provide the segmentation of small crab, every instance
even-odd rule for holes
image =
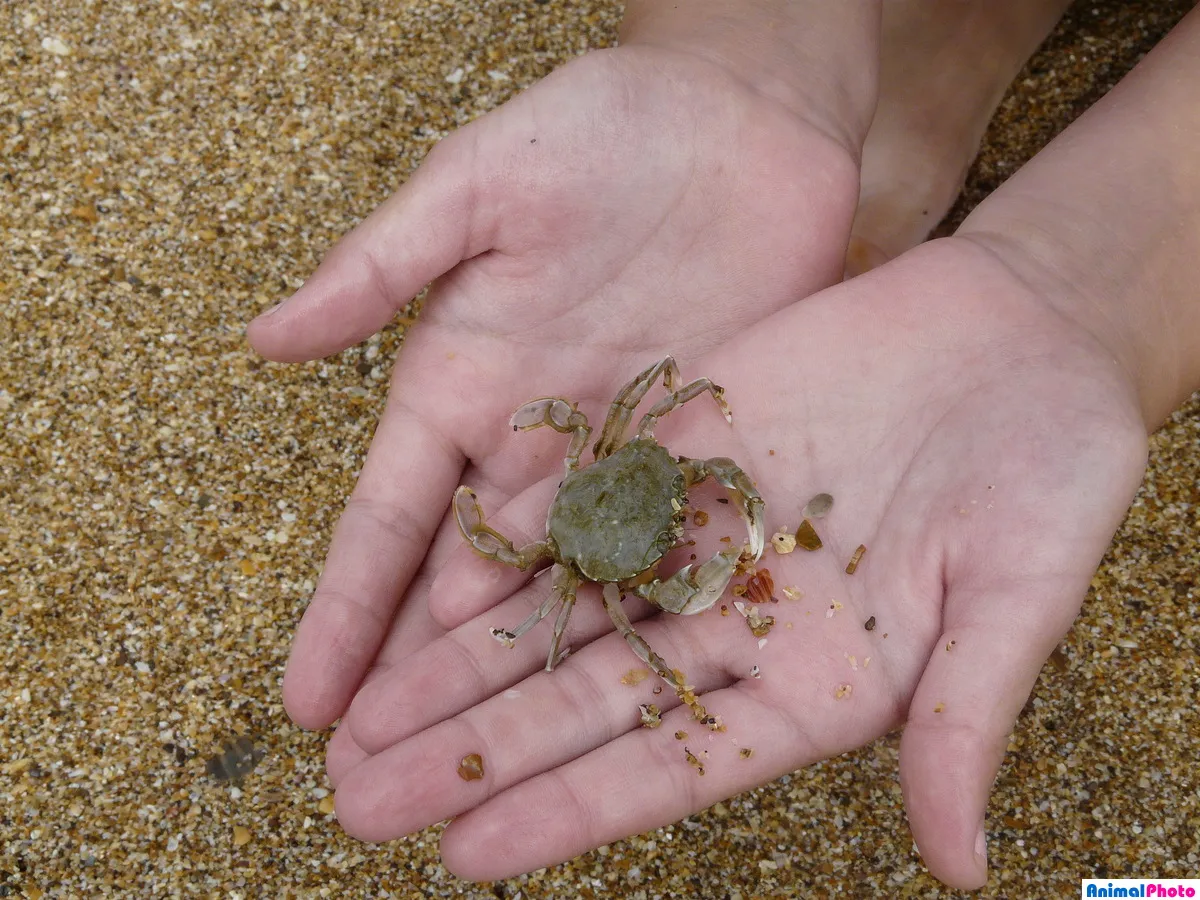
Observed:
[[[634,652],[674,689],[699,718],[706,718],[691,689],[634,629],[619,602],[627,590],[667,612],[683,615],[697,614],[711,607],[725,590],[744,551],[733,546],[693,569],[689,564],[664,581],[655,572],[660,561],[682,538],[687,489],[711,476],[729,490],[750,532],[747,554],[757,562],[764,549],[763,499],[743,470],[727,457],[700,460],[673,456],[653,439],[656,422],[676,407],[706,392],[711,394],[729,423],[733,421],[721,388],[703,377],[675,389],[681,378],[675,360],[669,356],[639,374],[616,395],[594,450],[595,463],[580,469],[580,457],[592,431],[576,404],[561,398],[541,398],[522,405],[509,421],[515,431],[547,426],[572,437],[565,459],[566,474],[549,509],[546,538],[520,548],[486,524],[474,491],[462,485],[455,492],[453,506],[458,526],[471,546],[479,555],[525,570],[546,559],[553,560],[553,588],[548,598],[514,630],[492,628],[492,636],[509,647],[561,603],[545,668],[550,672],[569,652],[559,648],[580,584],[588,581],[603,584],[603,602],[611,618]],[[660,375],[669,393],[643,416],[633,438],[626,441],[626,431],[636,408]]]

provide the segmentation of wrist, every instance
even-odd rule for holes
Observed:
[[[837,140],[857,159],[876,106],[881,0],[685,0],[679,3],[665,3],[660,0],[628,0],[620,35],[621,45],[658,47],[708,60],[757,92],[772,99]]]
[[[1153,431],[1200,386],[1200,271],[1194,263],[1200,255],[1200,170],[1193,151],[1200,137],[1200,11],[1194,11],[1122,82],[971,214],[957,233],[993,248],[1018,277],[1065,319],[1093,337],[1113,357],[1135,389],[1146,429]]]

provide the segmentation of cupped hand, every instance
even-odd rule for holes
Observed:
[[[523,439],[497,433],[497,424],[542,385],[590,403],[609,398],[639,360],[674,352],[684,363],[728,340],[748,324],[838,279],[857,194],[856,152],[709,62],[676,51],[626,47],[586,55],[442,142],[399,191],[332,250],[310,281],[281,307],[254,320],[248,331],[253,346],[268,358],[293,362],[331,354],[373,333],[432,279],[438,282],[395,367],[391,397],[354,493],[336,529],[322,578],[297,634],[283,687],[286,710],[305,727],[322,727],[341,715],[371,666],[387,666],[443,632],[423,605],[429,582],[458,538],[445,516],[454,486],[467,479],[494,509],[561,466],[547,436]]]
[[[452,816],[441,846],[448,868],[470,879],[496,879],[563,860],[609,841],[673,821],[814,761],[852,749],[903,723],[901,778],[914,837],[932,873],[954,886],[977,887],[986,877],[983,825],[987,798],[1013,725],[1043,662],[1073,621],[1092,576],[1139,483],[1145,460],[1145,436],[1133,391],[1108,353],[1027,291],[994,254],[963,238],[920,247],[883,268],[787,308],[684,366],[683,377],[709,376],[724,386],[735,419],[731,429],[703,395],[662,422],[657,438],[676,454],[733,457],[750,473],[767,502],[767,528],[796,527],[806,500],[824,490],[836,498],[831,513],[815,523],[825,546],[815,552],[766,553],[778,603],[765,604],[775,623],[762,646],[739,614],[655,615],[627,600],[639,630],[660,654],[686,674],[727,730],[710,732],[652,678],[630,686],[621,676],[640,665],[609,622],[593,589],[582,591],[566,640],[574,650],[552,673],[541,671],[551,628],[546,622],[506,649],[491,639],[488,627],[514,624],[546,595],[548,578],[520,585],[520,573],[472,555],[456,536],[430,592],[430,608],[450,633],[391,663],[359,692],[330,749],[339,820],[350,833],[373,841],[395,837]],[[501,506],[502,497],[561,457],[567,438],[540,432],[504,437],[506,403],[464,430],[484,443],[478,474],[492,478],[491,522],[517,539],[539,538],[559,469]],[[560,378],[524,370],[506,402],[542,389],[567,396],[584,387],[582,410],[596,422],[607,408],[583,376],[566,365]],[[483,757],[483,778],[466,781],[455,770],[471,752]],[[640,727],[639,703],[664,707],[662,728]],[[620,359],[627,373],[652,360],[656,350]],[[868,549],[853,575],[845,567],[860,543]],[[502,476],[501,460],[520,474]],[[705,774],[685,758],[685,745]]]

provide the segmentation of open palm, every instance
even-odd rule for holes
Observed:
[[[301,725],[320,728],[340,716],[371,666],[387,666],[442,632],[423,605],[429,579],[456,540],[443,518],[453,489],[463,479],[475,486],[484,505],[492,510],[560,465],[548,448],[554,443],[497,443],[495,425],[522,401],[538,377],[584,402],[609,398],[638,360],[671,352],[686,363],[782,305],[838,280],[857,193],[855,155],[795,114],[731,78],[719,67],[684,54],[627,48],[590,54],[560,70],[501,108],[444,140],[402,189],[337,246],[307,284],[287,304],[251,324],[250,341],[268,359],[305,360],[335,352],[377,330],[430,280],[439,279],[427,308],[396,364],[393,392],[359,482],[335,533],[324,573],[297,637],[283,688],[287,710]]]
[[[631,688],[620,677],[638,665],[593,594],[583,591],[566,638],[574,651],[553,673],[542,672],[550,626],[543,625],[506,650],[490,638],[488,627],[518,622],[551,586],[474,556],[448,531],[441,572],[428,588],[432,614],[455,629],[418,650],[385,660],[356,698],[329,751],[339,818],[350,833],[369,839],[392,838],[454,815],[441,844],[448,867],[469,878],[494,879],[562,860],[614,839],[669,822],[821,758],[852,749],[906,721],[900,772],[915,836],[933,872],[953,885],[978,885],[985,864],[975,851],[986,799],[1012,725],[1047,654],[1065,632],[1141,477],[1146,444],[1133,396],[1098,345],[1043,307],[988,253],[960,238],[926,246],[873,273],[793,305],[684,367],[684,377],[707,375],[725,386],[735,420],[731,429],[702,397],[662,422],[657,437],[676,454],[733,457],[750,473],[767,502],[767,529],[797,524],[803,503],[820,490],[835,495],[833,513],[818,522],[824,548],[764,557],[776,584],[775,625],[763,647],[737,615],[668,616],[630,605],[640,633],[699,689],[728,730],[709,733],[651,679]],[[545,509],[561,475],[562,436],[506,433],[506,408],[464,430],[482,442],[468,450],[477,474],[495,473],[511,503],[484,502],[494,521],[516,539],[542,537]],[[511,400],[584,388],[582,409],[596,417],[607,402],[567,366],[563,379],[524,371]],[[484,778],[465,782],[455,769],[469,752],[484,758]],[[659,729],[640,728],[639,702],[669,707]],[[846,563],[859,543],[869,548],[856,573],[845,574]],[[704,762],[704,777],[684,760],[684,744]],[[782,586],[799,588],[802,599],[786,599]],[[653,359],[645,350],[626,373]]]

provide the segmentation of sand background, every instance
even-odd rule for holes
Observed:
[[[490,886],[461,883],[438,865],[436,829],[379,847],[349,840],[326,811],[322,734],[303,733],[285,718],[278,691],[292,630],[312,590],[331,529],[362,463],[405,328],[399,325],[329,360],[293,367],[262,363],[243,341],[244,322],[297,287],[336,239],[392,192],[435,141],[581,52],[612,43],[620,10],[614,2],[237,2],[30,2],[0,8],[0,897],[595,897],[954,896],[926,874],[911,843],[896,777],[897,735],[729,801],[672,827],[610,846],[565,865]],[[1197,719],[1199,404],[1195,398],[1154,437],[1146,482],[1095,580],[1082,619],[1044,672],[1016,732],[990,806],[991,898],[1071,896],[1082,876],[1200,876],[1200,723]],[[1080,2],[1014,84],[952,218],[958,218],[1121,77],[1190,6],[1190,2]],[[265,755],[239,789],[213,780],[204,762],[235,734],[254,734]]]

